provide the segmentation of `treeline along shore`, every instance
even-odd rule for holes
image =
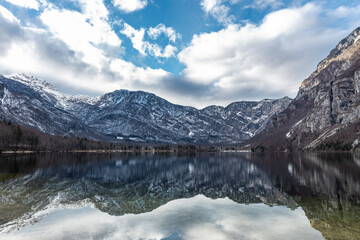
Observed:
[[[0,153],[52,152],[135,152],[139,151],[150,152],[156,151],[159,152],[186,152],[197,151],[201,152],[230,151],[236,151],[235,147],[226,146],[184,145],[177,145],[155,144],[149,145],[145,143],[127,142],[110,142],[96,141],[85,138],[60,136],[43,133],[35,129],[18,125],[10,122],[11,121],[0,121]]]

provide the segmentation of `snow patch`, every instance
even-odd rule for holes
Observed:
[[[336,128],[335,128],[331,130],[327,131],[322,134],[316,139],[307,146],[305,147],[309,149],[313,148],[323,141],[327,138],[333,135],[340,129],[342,128],[340,127]]]
[[[260,109],[262,107],[263,103],[260,102],[258,105],[252,108],[253,110]]]
[[[95,205],[88,199],[84,199],[76,202],[70,203],[60,203],[64,197],[62,195],[65,193],[59,192],[57,196],[52,199],[49,199],[50,203],[42,210],[36,212],[36,209],[35,209],[19,218],[7,223],[4,225],[2,225],[2,229],[0,229],[0,234],[9,233],[15,230],[29,226],[40,221],[45,217],[59,210],[64,209],[79,209],[83,208],[87,206],[95,208]]]
[[[79,102],[86,103],[90,105],[95,105],[99,98],[99,97],[94,98],[89,96],[82,95],[78,95],[74,96],[58,91],[54,86],[44,80],[23,74],[15,74],[11,75],[4,76],[13,80],[21,83],[31,88],[37,92],[46,99],[52,103],[55,98],[56,102],[56,106],[64,109],[69,109],[74,103]]]
[[[352,147],[352,148],[356,148],[354,147],[357,146],[359,143],[359,139],[357,139],[353,142]]]
[[[360,40],[360,33],[356,38],[354,42],[355,43]]]
[[[128,139],[132,141],[142,142],[145,141],[141,139],[136,137],[131,137]]]
[[[292,126],[290,131],[286,134],[286,138],[291,138],[293,133],[293,129],[297,127],[303,120],[303,119],[299,121]]]
[[[244,134],[246,134],[250,136],[251,137],[253,137],[255,134],[251,132],[248,131],[244,131]]]
[[[303,120],[303,119],[299,121],[293,125],[292,129],[298,126]]]

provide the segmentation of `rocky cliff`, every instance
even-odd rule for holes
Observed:
[[[357,148],[360,137],[360,121],[359,123],[360,112],[360,28],[357,28],[347,37],[340,42],[334,50],[332,50],[328,57],[321,62],[313,73],[308,78],[303,81],[296,97],[284,112],[275,117],[273,117],[269,126],[263,133],[250,140],[250,145],[257,150],[267,150],[274,151],[315,149],[322,150],[349,150]]]

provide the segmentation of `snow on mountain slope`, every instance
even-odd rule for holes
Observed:
[[[33,127],[50,134],[57,134],[67,136],[80,136],[97,137],[93,130],[79,121],[76,117],[56,106],[59,103],[44,91],[41,91],[41,86],[47,87],[45,82],[38,82],[33,81],[28,86],[19,81],[15,81],[4,77],[0,75],[0,118],[2,119],[11,121],[19,124]]]
[[[114,140],[119,139],[127,139],[145,142],[188,143],[221,144],[242,142],[263,130],[268,123],[271,116],[278,113],[287,107],[292,100],[286,97],[276,100],[265,100],[258,102],[235,102],[226,107],[212,106],[200,110],[195,108],[173,104],[151,93],[139,91],[118,90],[95,98],[84,96],[73,96],[62,93],[46,82],[33,77],[19,74],[1,78],[5,88],[17,94],[6,94],[2,97],[2,101],[13,101],[22,102],[21,106],[17,104],[18,112],[27,112],[26,117],[19,117],[13,112],[8,112],[9,104],[1,106],[1,114],[4,118],[13,120],[21,124],[33,126],[42,131],[57,134],[66,135],[70,132],[78,133],[80,128],[89,132],[93,131]],[[50,116],[47,121],[38,119],[38,115],[42,112]],[[25,90],[20,93],[12,88],[15,83]],[[31,107],[37,111],[29,111],[25,109]],[[61,125],[54,129],[54,124]]]
[[[73,96],[73,95],[66,94],[57,90],[54,86],[43,80],[30,76],[23,74],[14,74],[5,76],[6,78],[11,79],[26,85],[38,93],[44,98],[53,103],[58,105],[60,107],[64,108],[71,107],[72,103],[85,103],[90,105],[95,104],[98,100],[98,98],[94,98],[89,96],[81,95],[77,95]]]

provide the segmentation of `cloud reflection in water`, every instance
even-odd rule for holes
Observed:
[[[238,204],[227,198],[213,200],[202,195],[198,195],[192,198],[174,200],[150,212],[136,215],[128,214],[121,216],[111,216],[92,207],[85,207],[74,209],[61,208],[51,213],[38,223],[2,236],[2,239],[118,239],[236,239],[323,239],[321,233],[311,227],[309,221],[300,207],[294,210],[281,206],[270,207],[264,204]]]

